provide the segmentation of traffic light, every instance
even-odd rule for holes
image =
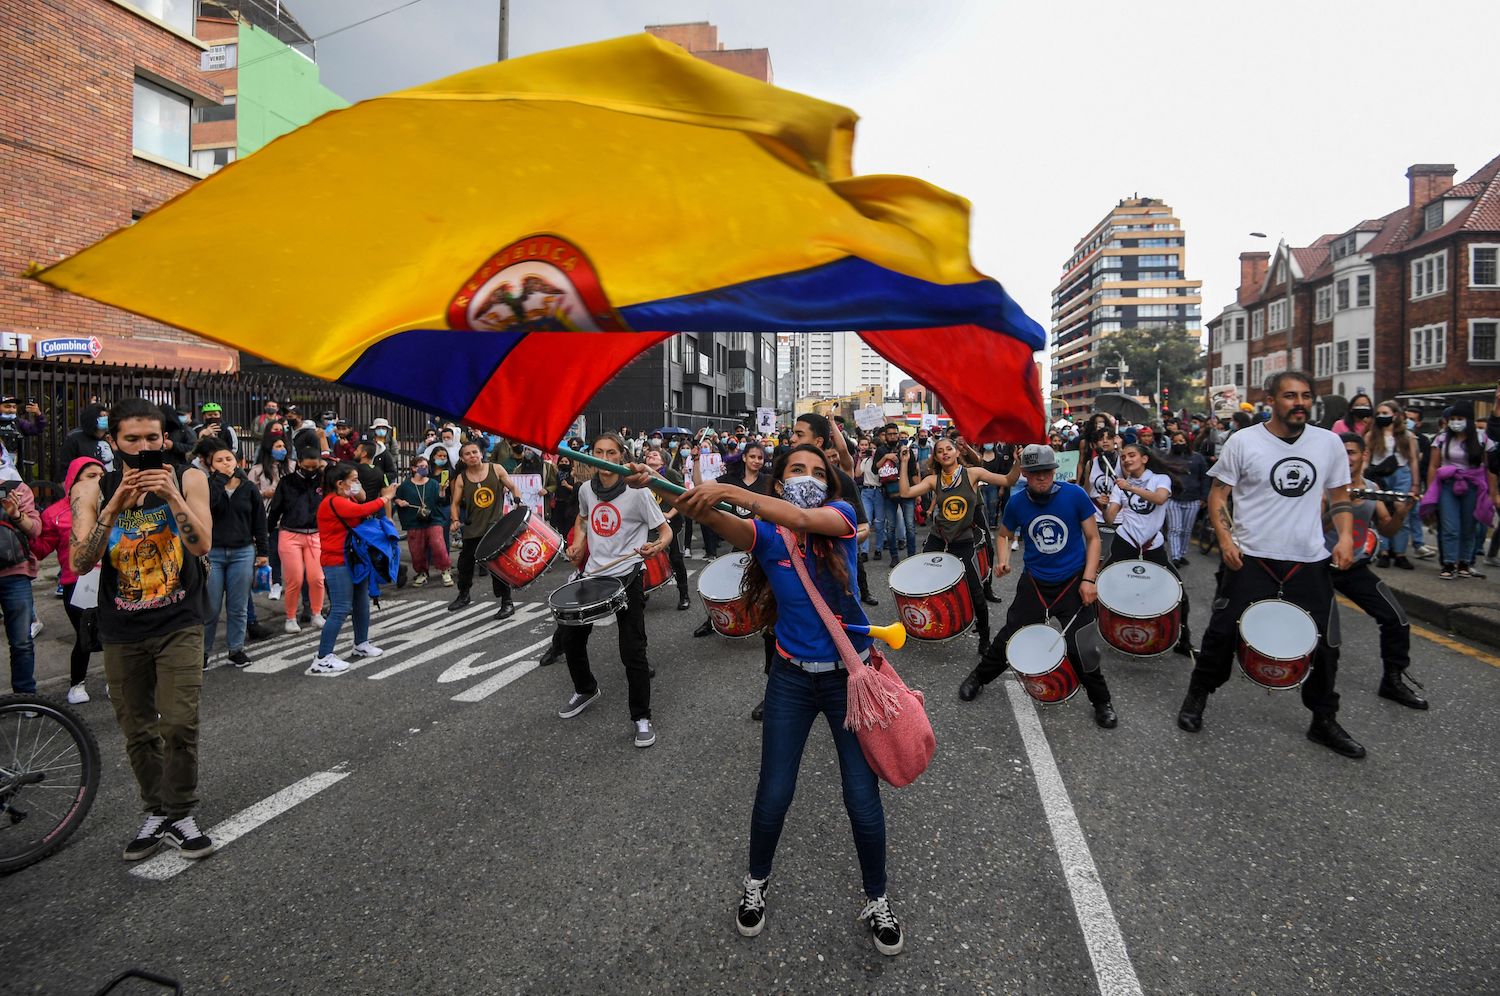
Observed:
[[[1106,384],[1118,384],[1120,381],[1120,376],[1119,369],[1115,367],[1105,367],[1103,373],[1103,382]]]
[[[1169,395],[1169,387],[1163,386],[1161,392],[1161,409],[1164,416],[1170,416],[1171,410]]]

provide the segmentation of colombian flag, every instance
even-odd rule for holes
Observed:
[[[968,256],[968,202],[910,177],[852,175],[853,112],[711,66],[660,40],[640,35],[505,61],[330,113],[206,179],[141,220],[35,276],[47,284],[144,315],[297,369],[550,449],[597,390],[635,355],[679,331],[852,331],[936,393],[971,439],[1034,440],[1045,422],[1032,353],[1043,346],[1044,334],[996,282],[974,269]]]

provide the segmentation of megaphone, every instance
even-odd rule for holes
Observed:
[[[845,629],[850,632],[864,635],[868,635],[886,642],[893,650],[900,650],[906,641],[907,634],[904,625],[899,620],[890,624],[882,626],[846,624]]]

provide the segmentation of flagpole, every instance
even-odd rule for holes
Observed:
[[[509,0],[499,0],[498,52],[498,61],[505,61],[508,57]]]
[[[629,477],[634,473],[630,468],[577,451],[565,446],[558,446],[557,453],[590,466],[616,474],[622,477]],[[650,487],[675,495],[685,495],[688,489],[658,476],[653,477],[649,483]],[[720,501],[715,507],[720,510],[730,514],[738,515],[735,506]]]

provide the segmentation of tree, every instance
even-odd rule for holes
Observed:
[[[1114,366],[1116,353],[1123,358],[1128,369],[1122,393],[1153,396],[1157,387],[1157,367],[1160,362],[1160,384],[1179,404],[1201,392],[1193,384],[1203,376],[1203,360],[1198,337],[1178,325],[1128,329],[1109,334],[1099,342],[1099,361]],[[1161,404],[1161,398],[1153,398],[1154,404]]]

